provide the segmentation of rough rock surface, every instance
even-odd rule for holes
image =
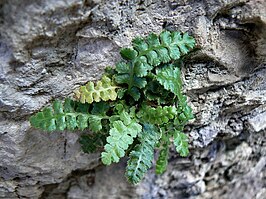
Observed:
[[[266,32],[266,0],[176,0],[134,0],[130,1],[106,0],[1,0],[0,5],[0,198],[69,198],[73,199],[92,198],[124,199],[131,198],[155,199],[159,198],[240,199],[263,199],[266,195]],[[159,33],[162,29],[186,31],[195,37],[197,42],[197,49],[183,68],[184,87],[196,117],[187,127],[186,132],[190,135],[191,151],[189,158],[179,158],[173,149],[167,172],[161,176],[155,176],[152,168],[142,183],[135,187],[128,184],[123,177],[125,162],[107,167],[100,166],[98,154],[85,154],[81,152],[78,137],[79,132],[61,132],[49,134],[30,128],[27,120],[30,115],[47,105],[54,99],[69,96],[76,87],[90,80],[95,80],[100,77],[105,66],[112,65],[119,59],[119,48],[128,45],[133,37],[146,35],[151,32]]]

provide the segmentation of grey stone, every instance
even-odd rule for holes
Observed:
[[[249,1],[245,0],[175,1],[156,1],[146,0],[142,1],[72,0],[20,0],[0,1],[0,198],[79,198],[146,198],[211,198],[262,199],[265,195],[265,170],[266,142],[265,138],[266,66],[266,4],[264,0]],[[151,32],[159,33],[162,29],[186,31],[194,36],[197,42],[197,50],[184,60],[183,72],[184,91],[189,97],[189,102],[196,117],[185,129],[190,138],[190,155],[187,159],[179,157],[173,147],[169,160],[168,170],[161,176],[154,175],[154,167],[149,171],[142,182],[136,186],[129,185],[124,177],[126,159],[109,167],[100,166],[99,153],[87,154],[81,152],[78,137],[83,132],[56,132],[52,133],[42,132],[30,127],[28,119],[33,113],[50,104],[52,100],[71,96],[75,89],[86,82],[99,79],[106,66],[114,66],[120,58],[119,48],[129,46],[131,39],[137,36],[145,36]]]
[[[258,132],[265,129],[266,127],[266,112],[261,112],[263,113],[259,113],[253,117],[249,119],[249,122],[253,129],[257,132]]]

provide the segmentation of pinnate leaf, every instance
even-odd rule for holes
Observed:
[[[148,124],[144,124],[143,129],[139,137],[140,144],[136,145],[132,151],[130,152],[129,159],[126,170],[126,176],[129,182],[133,183],[131,184],[136,184],[141,181],[148,169],[152,166],[152,162],[154,157],[154,148],[160,137],[158,132],[155,126]]]
[[[52,131],[59,130],[61,131],[66,129],[73,130],[76,128],[82,130],[88,127],[88,122],[89,114],[87,113],[83,113],[78,111],[79,103],[76,103],[69,99],[66,99],[64,103],[61,103],[63,102],[57,100],[53,102],[53,107],[47,107],[45,108],[40,112],[30,117],[30,121],[31,125],[37,128],[48,131]]]
[[[153,33],[144,38],[135,38],[132,42],[132,48],[125,48],[121,49],[120,53],[123,60],[114,67],[107,67],[104,75],[100,81],[96,82],[88,82],[85,86],[81,86],[75,93],[75,97],[77,102],[67,99],[63,102],[57,101],[53,102],[52,107],[46,107],[41,112],[37,113],[29,119],[33,127],[49,131],[62,130],[68,129],[71,130],[78,129],[82,130],[87,128],[98,133],[81,135],[80,142],[83,151],[87,153],[96,151],[103,146],[104,150],[101,154],[102,162],[106,165],[119,161],[119,159],[129,154],[129,159],[126,171],[126,175],[130,183],[137,184],[152,165],[155,147],[159,147],[160,152],[156,164],[156,173],[161,174],[166,170],[168,162],[170,136],[172,136],[177,152],[182,156],[188,156],[188,137],[182,132],[186,123],[193,118],[192,109],[188,106],[187,99],[182,93],[181,73],[179,68],[169,63],[179,59],[190,51],[195,46],[195,40],[186,33],[182,34],[178,32],[163,31],[158,35]],[[120,101],[114,102],[110,102],[118,99]]]
[[[169,146],[167,145],[163,145],[164,148],[161,149],[159,155],[159,156],[156,162],[156,174],[161,174],[165,172],[167,168],[168,164],[169,150]]]
[[[75,93],[75,98],[81,102],[82,103],[88,102],[89,104],[93,102],[98,102],[102,100],[105,101],[112,100],[112,101],[116,99],[117,97],[116,89],[119,88],[113,84],[111,80],[111,79],[106,76],[103,76],[101,80],[102,81],[98,81],[95,86],[93,82],[88,82],[85,86],[81,86]]]

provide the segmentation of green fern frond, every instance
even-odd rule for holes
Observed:
[[[134,92],[130,90],[135,87],[139,88],[143,88],[147,83],[144,77],[146,77],[149,71],[151,71],[154,67],[159,65],[162,63],[167,63],[172,60],[176,60],[180,58],[181,55],[188,54],[189,50],[193,48],[195,44],[195,40],[186,33],[183,35],[178,32],[174,32],[164,31],[158,36],[153,33],[144,39],[140,38],[136,38],[132,41],[133,49],[129,48],[123,48],[120,52],[121,56],[128,62],[124,62],[117,64],[116,68],[117,74],[115,75],[115,79],[118,84],[127,84],[129,93],[135,100],[139,100],[139,94],[136,94],[136,88]]]
[[[170,91],[176,95],[177,95],[178,99],[180,99],[182,94],[182,88],[181,73],[179,68],[174,66],[173,64],[168,64],[170,65],[163,66],[162,68],[158,68],[156,71],[157,76],[156,78],[157,80],[165,89]]]
[[[53,107],[47,107],[45,108],[41,111],[30,117],[30,122],[33,127],[48,131],[52,131],[59,130],[61,131],[66,129],[70,130],[74,130],[76,128],[82,130],[88,127],[88,124],[89,114],[87,113],[78,112],[78,110],[79,104],[74,102],[70,99],[66,99],[64,103],[61,102],[57,100],[53,102]],[[88,104],[87,106],[86,108],[88,108]]]
[[[177,111],[176,107],[170,106],[158,106],[155,108],[150,106],[144,105],[143,105],[140,110],[137,114],[137,117],[144,121],[148,122],[152,124],[157,124],[159,125],[164,124],[169,122],[169,120],[174,119],[177,113]]]
[[[159,156],[156,162],[156,174],[161,174],[165,172],[167,168],[168,164],[169,150],[170,141],[169,139],[169,135],[165,134],[164,133],[161,140],[162,144],[162,147],[160,151]]]
[[[128,49],[120,55],[125,59],[130,60],[134,60],[134,62],[139,62],[144,65],[158,66],[162,63],[167,63],[172,60],[176,60],[180,58],[180,56],[186,54],[193,48],[195,44],[195,40],[186,33],[183,35],[179,32],[175,32],[163,31],[158,37],[156,34],[152,33],[144,39],[140,38],[136,38],[132,41],[133,49]],[[130,51],[131,55],[134,51],[134,56],[129,57],[127,55]],[[145,57],[146,59],[142,58]]]
[[[162,63],[167,63],[172,60],[176,60],[180,58],[180,56],[186,54],[193,48],[195,44],[195,40],[186,33],[182,35],[180,32],[174,32],[164,31],[158,36],[152,32],[148,37],[143,39],[138,37],[132,41],[133,49],[127,48],[122,49],[120,55],[126,60],[130,61],[135,64],[136,63],[142,64],[147,66],[143,68],[152,68],[148,65],[154,66],[158,66]]]
[[[103,164],[108,165],[109,165],[113,162],[118,162],[121,157],[124,157],[125,153],[125,151],[129,146],[129,145],[133,143],[133,139],[141,132],[142,128],[142,126],[132,119],[130,117],[126,112],[122,112],[124,113],[120,116],[122,120],[114,121],[110,124],[111,128],[110,130],[110,134],[107,138],[107,143],[104,148],[105,150],[101,155]]]
[[[176,150],[180,155],[180,156],[184,157],[188,156],[189,152],[188,145],[188,140],[189,142],[187,135],[177,130],[173,132],[174,138],[174,144],[176,148]]]
[[[158,132],[154,125],[146,124],[144,124],[142,133],[140,134],[139,138],[140,144],[136,145],[132,151],[130,153],[129,158],[130,158],[127,163],[126,174],[125,174],[129,182],[136,184],[141,181],[148,169],[152,166],[152,163],[154,155],[154,149],[155,145],[159,139],[160,137]]]
[[[106,76],[103,76],[101,80],[96,83],[96,87],[93,82],[88,82],[85,86],[81,86],[75,93],[75,98],[81,102],[81,103],[85,103],[86,102],[90,104],[93,102],[100,102],[101,100],[105,101],[112,100],[112,101],[116,100],[117,96],[117,94],[116,89],[119,88],[119,87],[113,84],[111,80],[111,79]]]

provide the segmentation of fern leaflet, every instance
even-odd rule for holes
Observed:
[[[147,82],[145,78],[142,77],[146,74],[147,74],[147,68],[146,70],[142,68],[137,66],[135,67],[129,65],[124,62],[121,62],[116,65],[116,70],[118,74],[115,75],[115,81],[119,84],[127,84],[128,86],[128,94],[129,94],[136,100],[138,100],[140,98],[140,94],[138,89],[144,88],[146,86]]]
[[[165,89],[170,91],[176,95],[177,95],[178,99],[180,99],[182,94],[181,91],[182,87],[182,83],[180,75],[181,75],[180,69],[178,67],[174,67],[174,65],[173,64],[169,64],[171,65],[164,66],[161,68],[156,70],[157,78],[156,78],[158,81]]]
[[[102,125],[102,120],[105,119],[109,119],[109,118],[106,114],[110,107],[106,102],[101,102],[103,101],[96,103],[93,104],[93,107],[90,115],[89,116],[89,127],[92,131],[97,132],[101,130],[102,130],[103,126]]]
[[[176,147],[176,151],[181,155],[179,156],[185,157],[189,154],[188,145],[188,139],[187,135],[181,132],[176,130],[175,132],[174,130],[174,144]]]
[[[104,148],[105,150],[101,155],[103,164],[108,165],[109,165],[113,162],[118,162],[121,157],[124,157],[125,153],[125,150],[127,150],[129,146],[129,145],[133,143],[133,139],[141,132],[142,128],[142,126],[140,125],[135,121],[130,118],[128,114],[124,112],[124,116],[123,121],[119,120],[118,121],[114,121],[109,125],[111,125],[110,134],[107,138],[107,143]]]

